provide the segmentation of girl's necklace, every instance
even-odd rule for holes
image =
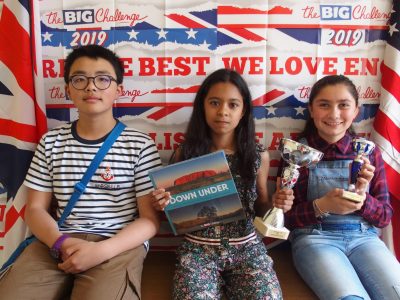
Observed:
[[[213,152],[217,151],[222,150],[224,151],[226,155],[230,155],[235,153],[236,152],[232,149],[228,148],[217,149],[213,146],[212,145],[211,152]]]

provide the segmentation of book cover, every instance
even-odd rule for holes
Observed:
[[[149,172],[149,175],[155,188],[163,188],[171,193],[171,199],[169,204],[165,208],[165,213],[172,229],[175,235],[197,230],[213,225],[217,225],[227,223],[245,218],[245,213],[242,205],[226,159],[224,151],[219,151],[177,163]]]

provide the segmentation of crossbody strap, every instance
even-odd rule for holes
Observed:
[[[63,224],[65,220],[71,212],[77,201],[85,190],[87,185],[94,173],[97,169],[103,159],[115,141],[126,126],[126,125],[121,122],[118,122],[106,139],[101,147],[98,151],[87,169],[80,182],[75,185],[73,194],[72,194],[70,199],[61,216],[57,223],[59,227]]]
[[[59,227],[61,226],[67,217],[71,212],[77,201],[85,190],[88,183],[101,162],[115,141],[124,129],[126,125],[119,121],[110,133],[98,151],[87,169],[80,182],[75,185],[73,194],[71,195],[70,199],[61,216],[57,223]],[[8,259],[3,265],[0,270],[1,273],[8,268],[16,259],[29,244],[36,240],[36,237],[32,235],[21,242]]]

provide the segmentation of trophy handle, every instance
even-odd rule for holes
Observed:
[[[285,188],[292,189],[296,182],[299,176],[299,172],[298,170],[299,166],[292,164],[290,164],[282,170],[280,187],[281,189]],[[279,208],[274,207],[269,209],[262,219],[264,223],[265,222],[275,227],[279,228],[284,227],[284,214],[283,210]]]
[[[281,181],[279,184],[280,189],[292,189],[298,179],[300,172],[297,170],[301,167],[305,167],[316,164],[322,157],[323,153],[306,145],[300,143],[289,139],[282,138],[280,141],[279,150],[281,153],[282,158],[288,165],[282,169],[281,177]],[[287,239],[289,235],[290,231],[284,227],[284,210],[274,207],[267,211],[263,218],[255,217],[253,224],[256,228],[258,232],[264,236],[281,239]]]
[[[279,208],[274,207],[270,209],[269,209],[265,215],[264,216],[262,220],[267,223],[275,227],[277,227],[279,228],[284,226],[284,215],[283,210]]]
[[[282,171],[281,177],[281,181],[280,185],[281,189],[286,188],[291,190],[297,181],[299,176],[299,172],[298,170],[299,166],[293,164],[289,164],[289,166],[285,167]]]
[[[351,164],[350,175],[349,190],[352,192],[356,191],[355,190],[355,186],[357,181],[358,175],[360,171],[363,164],[363,159],[362,161],[361,157],[353,160]]]
[[[356,185],[357,179],[359,175],[360,170],[364,162],[362,158],[364,156],[370,155],[376,146],[373,142],[369,141],[364,138],[354,138],[352,141],[353,150],[356,152],[356,156],[352,162],[350,166],[349,183],[348,190],[344,190],[343,197],[347,199],[352,201],[359,202],[363,201],[363,197],[355,192],[356,190]]]

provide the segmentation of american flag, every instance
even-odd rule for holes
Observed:
[[[400,0],[394,0],[392,12],[389,24],[389,30],[388,39],[381,71],[382,73],[382,92],[380,100],[380,105],[374,121],[374,129],[371,136],[382,151],[383,158],[385,162],[385,167],[388,185],[394,212],[390,226],[384,230],[383,238],[389,247],[396,255],[398,260],[400,260],[400,184],[399,186],[400,177],[400,76]]]
[[[274,7],[269,10],[250,8],[243,8],[235,6],[225,6],[208,3],[201,9],[168,9],[162,19],[149,21],[145,19],[137,22],[132,26],[126,26],[122,24],[105,25],[101,30],[106,32],[108,36],[113,36],[113,39],[107,39],[102,45],[107,47],[114,43],[129,41],[131,43],[145,45],[152,49],[162,49],[165,43],[176,45],[184,45],[192,49],[197,49],[209,51],[214,51],[220,47],[248,43],[264,43],[267,38],[268,16],[273,14],[285,16],[291,14],[292,10],[279,7]],[[76,27],[73,31],[63,28],[53,28],[42,23],[43,45],[55,47],[60,44],[72,45],[73,33],[82,28]],[[96,26],[93,30],[100,30]]]
[[[45,107],[41,63],[35,64],[41,61],[41,45],[40,36],[36,40],[35,32],[40,32],[38,1],[32,0],[5,0],[2,4],[0,20],[0,36],[1,40],[0,55],[0,186],[0,266],[5,261],[27,233],[25,224],[23,220],[26,197],[26,190],[22,184],[36,145],[42,134],[47,131],[47,122],[44,107]]]

